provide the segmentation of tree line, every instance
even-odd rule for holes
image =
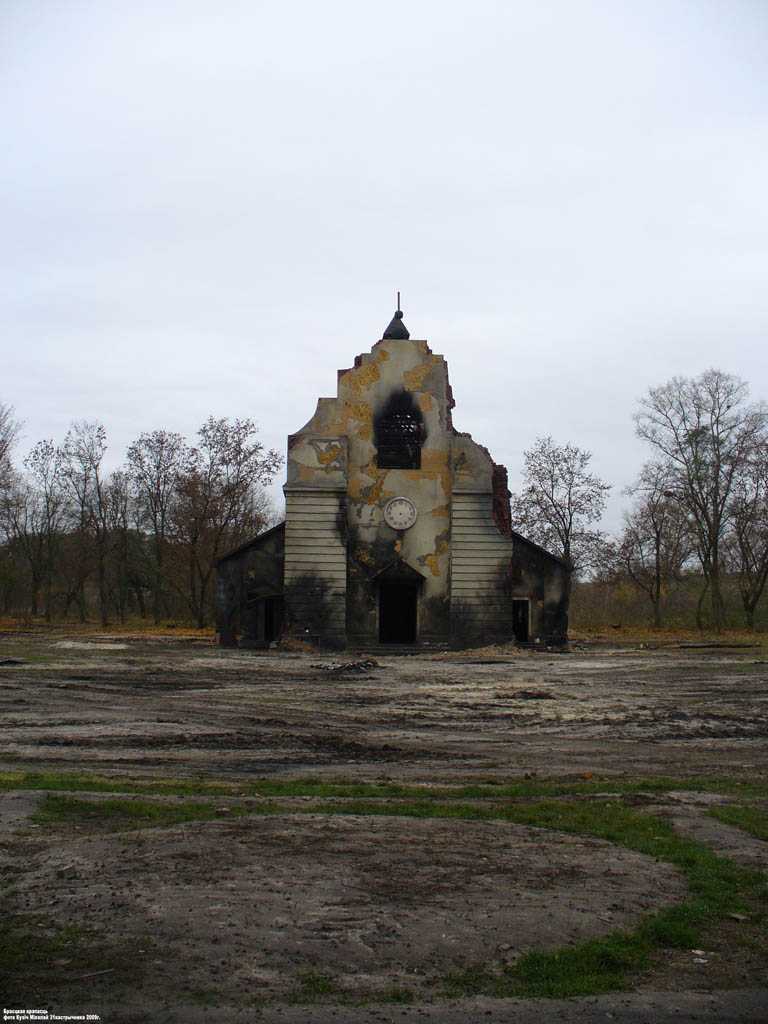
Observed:
[[[282,465],[281,455],[262,446],[253,420],[208,418],[191,444],[178,433],[161,430],[141,434],[129,447],[122,467],[106,473],[107,432],[99,422],[76,421],[60,444],[47,439],[36,444],[18,468],[10,458],[19,427],[9,406],[0,403],[0,614],[87,619],[97,614],[103,624],[137,615],[155,620],[184,619],[203,626],[211,621],[216,559],[278,520],[264,489]],[[744,625],[753,629],[768,577],[768,415],[764,404],[750,402],[747,383],[714,368],[694,378],[677,377],[646,392],[635,415],[636,434],[647,443],[650,456],[625,494],[629,501],[620,533],[612,538],[599,528],[611,486],[591,471],[591,452],[542,436],[524,455],[523,489],[511,497],[514,528],[563,558],[570,570],[576,612],[614,622],[633,594],[644,604],[649,624],[661,628],[674,611],[679,626],[682,606],[699,628],[721,629],[732,622],[735,595]]]
[[[722,630],[728,623],[726,595],[737,594],[744,626],[752,630],[768,578],[768,415],[764,403],[750,403],[747,383],[735,376],[713,368],[694,378],[678,377],[650,390],[641,400],[634,418],[637,435],[648,444],[650,457],[625,493],[631,502],[618,537],[608,537],[599,528],[610,486],[589,471],[591,453],[569,444],[558,445],[550,437],[540,438],[525,455],[524,488],[512,500],[513,522],[533,539],[561,555],[572,570],[572,580],[579,581],[577,607],[590,591],[603,593],[602,619],[615,620],[621,590],[633,589],[644,601],[651,626],[661,628],[670,609],[693,602],[695,626]]]
[[[262,446],[252,419],[207,418],[191,444],[182,435],[162,429],[142,434],[128,447],[123,466],[108,472],[105,467],[108,442],[105,427],[96,421],[75,421],[61,443],[43,439],[34,446],[18,468],[10,457],[20,429],[10,406],[0,404],[0,614],[52,619],[76,617],[84,621],[96,615],[103,625],[137,616],[155,621],[183,619],[203,627],[211,621],[216,560],[226,551],[261,531],[277,518],[264,488],[282,464],[281,455]]]

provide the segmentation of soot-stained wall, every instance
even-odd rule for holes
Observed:
[[[319,399],[313,418],[288,439],[286,506],[281,591],[285,599],[285,630],[330,646],[368,646],[383,640],[383,618],[397,619],[397,601],[415,610],[414,644],[424,647],[513,638],[514,620],[525,612],[527,640],[562,643],[567,631],[567,577],[564,563],[514,532],[510,517],[506,470],[493,462],[488,450],[452,426],[453,399],[444,357],[432,352],[426,341],[410,339],[403,327],[401,334],[385,337],[338,374],[337,397]],[[400,528],[385,521],[385,509],[392,498],[405,498],[415,510],[415,520]],[[237,588],[227,580],[238,573],[225,562],[219,578],[222,601],[233,600]],[[275,562],[265,570],[265,587],[274,587]]]
[[[216,597],[217,627],[220,643],[225,646],[257,647],[266,645],[280,634],[283,614],[282,607],[284,592],[284,550],[285,524],[280,524],[222,558],[217,565]]]

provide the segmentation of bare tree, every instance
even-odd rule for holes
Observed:
[[[662,624],[662,608],[666,592],[673,581],[679,580],[682,569],[692,550],[688,520],[684,510],[671,492],[672,474],[668,464],[648,463],[643,468],[636,484],[627,491],[636,497],[634,508],[625,515],[624,529],[616,554],[618,564],[634,584],[648,599],[651,604],[654,628],[660,628]]]
[[[16,474],[1,500],[3,525],[7,537],[27,567],[30,600],[29,613],[33,618],[39,614],[41,593],[44,597],[44,611],[47,621],[52,620],[53,582],[66,504],[61,477],[61,453],[51,441],[40,441],[32,450],[24,461],[26,475]]]
[[[592,454],[571,444],[557,445],[550,436],[538,438],[532,448],[524,453],[524,488],[521,494],[512,496],[512,519],[517,528],[533,540],[562,557],[575,575],[599,564],[604,537],[598,530],[592,528],[601,518],[610,486],[588,470]]]
[[[660,387],[650,389],[635,417],[637,433],[658,450],[669,464],[673,482],[670,493],[675,495],[689,516],[695,533],[698,553],[710,595],[713,627],[718,630],[723,628],[725,619],[721,580],[722,570],[721,547],[729,520],[731,499],[737,475],[751,456],[765,429],[766,415],[764,405],[747,405],[748,387],[741,379],[711,368],[696,378],[675,377]]]
[[[155,618],[184,603],[202,626],[210,612],[213,572],[217,556],[274,523],[276,514],[263,485],[272,478],[282,459],[256,439],[256,426],[249,420],[208,419],[199,431],[197,445],[189,448],[180,435],[162,431],[141,435],[129,450],[127,466],[108,475],[105,470],[106,432],[100,422],[74,421],[60,449],[51,440],[38,443],[25,461],[25,475],[14,471],[7,456],[17,429],[9,408],[2,406],[3,456],[8,465],[8,489],[0,494],[0,528],[9,540],[0,547],[0,596],[4,607],[24,608],[26,614],[39,614],[43,597],[45,613],[50,619],[58,597],[65,617],[75,605],[82,621],[86,620],[91,592],[95,589],[101,621],[105,626],[114,611],[123,621],[135,605],[145,615],[145,592],[152,590]]]
[[[0,495],[11,486],[13,474],[11,455],[13,447],[18,437],[20,426],[19,422],[15,419],[13,407],[0,401]]]
[[[264,525],[259,500],[262,486],[272,478],[282,462],[281,456],[256,440],[257,427],[253,421],[210,417],[198,431],[199,445],[188,450],[183,470],[180,475],[173,511],[173,532],[175,541],[184,548],[186,559],[186,588],[180,587],[199,626],[204,626],[209,612],[211,582],[216,560],[225,550],[258,532]]]
[[[28,594],[29,600],[24,614],[35,618],[39,613],[39,605],[44,573],[44,536],[43,517],[39,495],[29,483],[19,476],[13,485],[7,486],[2,499],[2,519],[4,532],[8,541],[26,569],[27,585],[24,589]]]
[[[64,475],[73,500],[75,532],[79,540],[83,561],[78,576],[78,600],[81,618],[85,618],[85,600],[84,585],[88,575],[87,567],[93,556],[96,563],[100,619],[103,626],[108,624],[109,597],[107,583],[107,570],[109,527],[108,505],[103,461],[107,447],[106,429],[98,421],[75,421],[69,431],[63,445]]]
[[[61,544],[61,536],[67,513],[67,501],[62,478],[62,451],[50,440],[44,440],[37,443],[25,460],[24,464],[38,497],[41,538],[42,576],[45,597],[44,604],[46,621],[51,621],[53,612],[53,588]]]
[[[108,576],[107,580],[111,601],[121,622],[125,622],[132,577],[132,554],[131,507],[132,503],[131,482],[128,473],[124,470],[115,470],[108,478],[104,492],[106,529],[108,534],[107,559]]]
[[[172,508],[176,495],[182,468],[188,461],[188,451],[181,434],[160,430],[144,433],[129,447],[127,455],[128,468],[136,493],[140,526],[151,531],[154,566],[152,583],[154,621],[158,623],[164,610],[165,568]]]
[[[747,627],[754,630],[755,610],[764,591],[768,577],[768,441],[755,448],[752,456],[743,467],[735,480],[729,509],[731,526],[725,540],[726,557],[730,566],[736,573]]]

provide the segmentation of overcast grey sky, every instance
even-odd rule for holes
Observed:
[[[25,422],[20,455],[41,437],[61,438],[73,418],[100,419],[107,427],[115,463],[138,432],[163,427],[191,435],[208,414],[254,417],[267,444],[284,451],[285,436],[309,419],[318,396],[335,394],[335,372],[380,338],[401,288],[406,325],[449,360],[457,429],[470,431],[518,481],[523,451],[541,433],[592,449],[595,469],[615,486],[606,526],[618,526],[621,493],[645,457],[630,420],[638,398],[651,385],[714,365],[749,379],[755,398],[768,398],[768,0],[590,2],[447,0],[233,2],[229,0],[0,0],[0,345],[0,395]]]

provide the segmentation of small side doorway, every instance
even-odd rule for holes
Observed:
[[[512,602],[512,622],[513,634],[516,642],[521,643],[529,643],[529,635],[530,609],[528,599],[514,599]]]
[[[279,597],[265,598],[264,605],[264,639],[266,643],[270,643],[280,638],[282,632],[283,614],[283,598]]]
[[[412,643],[416,642],[417,627],[418,585],[407,582],[381,582],[379,586],[379,642],[384,643]]]

